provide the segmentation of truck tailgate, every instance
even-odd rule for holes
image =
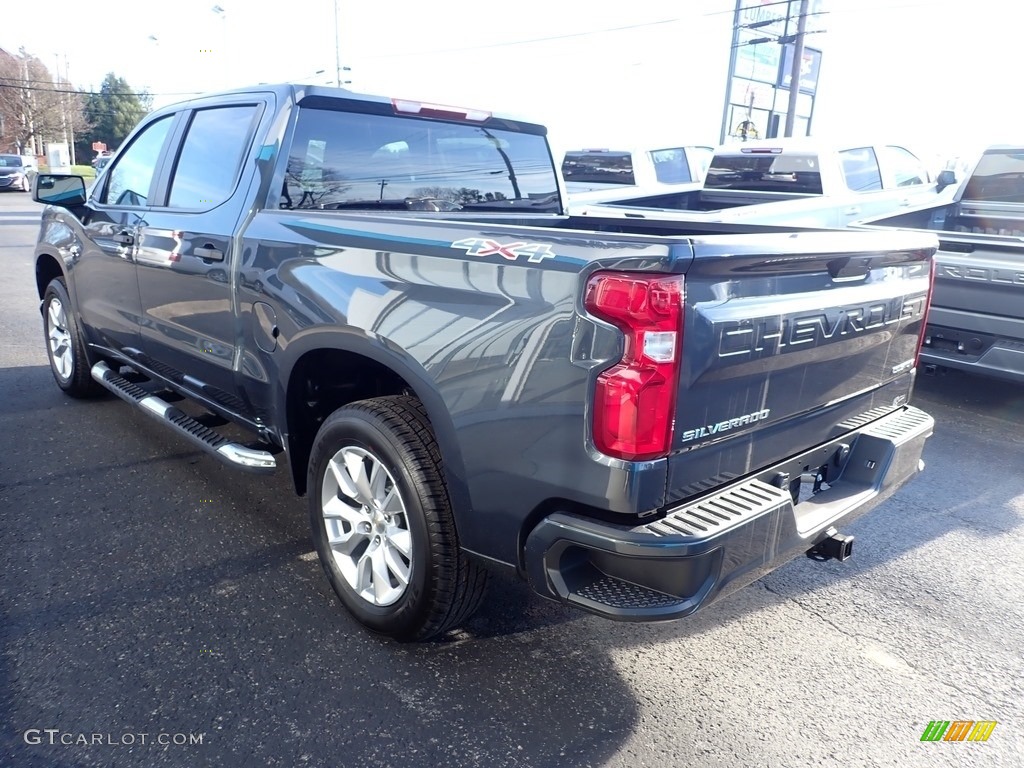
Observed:
[[[671,503],[796,454],[800,449],[823,442],[906,403],[912,385],[916,356],[927,309],[931,263],[938,242],[933,236],[908,233],[819,232],[693,239],[694,259],[686,275],[682,363],[667,491]]]

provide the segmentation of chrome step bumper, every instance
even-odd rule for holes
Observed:
[[[733,483],[698,500],[667,509],[660,519],[635,527],[619,526],[567,512],[556,512],[543,519],[527,537],[524,556],[527,575],[532,587],[540,594],[615,620],[648,621],[680,618],[753,581],[826,540],[838,525],[843,527],[878,505],[923,469],[922,450],[935,425],[931,415],[908,406],[864,425],[808,452]],[[794,464],[814,466],[843,455],[842,467],[812,494],[795,502],[788,483],[772,484]]]

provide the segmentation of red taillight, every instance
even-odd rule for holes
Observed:
[[[934,290],[934,286],[936,267],[936,262],[934,256],[930,259],[929,270],[929,285],[924,308],[914,364],[915,370],[919,365],[920,355],[926,336],[927,324],[929,311]]]
[[[604,454],[627,460],[645,460],[665,456],[671,447],[679,373],[679,362],[682,337],[683,277],[626,273],[597,273],[588,281],[585,302],[588,311],[620,328],[625,335],[624,353],[619,363],[599,375],[596,385],[593,428],[596,447]]]

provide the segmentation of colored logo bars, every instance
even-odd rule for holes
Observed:
[[[987,741],[996,725],[997,721],[930,721],[921,736],[920,741]]]

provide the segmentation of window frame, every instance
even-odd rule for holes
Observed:
[[[180,117],[180,123],[167,157],[167,172],[161,182],[158,198],[153,204],[154,207],[186,213],[201,213],[210,211],[224,204],[237,194],[243,171],[252,153],[254,139],[266,113],[266,102],[257,95],[246,94],[237,99],[219,100],[206,104],[196,104],[183,111]],[[170,205],[170,196],[189,134],[197,115],[201,112],[238,107],[255,107],[248,130],[229,194],[223,199],[204,207],[199,205],[191,207]]]
[[[126,139],[123,150],[118,151],[108,170],[103,175],[103,183],[91,191],[90,202],[97,207],[136,210],[145,210],[153,205],[154,196],[159,189],[169,150],[173,143],[182,114],[176,110],[152,115],[150,119],[140,123]],[[169,118],[170,123],[162,144],[158,152],[149,186],[145,205],[138,206],[106,201],[106,196],[117,168],[131,150],[141,136],[159,122]]]
[[[897,190],[919,189],[926,186],[932,182],[926,165],[918,156],[904,147],[896,145],[882,145],[879,149],[879,159],[883,174],[883,183],[886,189]],[[923,176],[922,182],[909,184],[898,184],[896,172],[899,165],[899,158],[901,153],[913,159],[919,167],[919,176]]]
[[[460,132],[480,128],[508,135],[509,139],[519,136],[533,136],[539,139],[543,148],[543,167],[552,187],[544,193],[557,203],[557,210],[531,210],[525,207],[487,210],[487,214],[521,216],[525,213],[538,216],[564,215],[561,183],[549,143],[544,140],[545,133],[541,128],[515,121],[494,120],[482,125],[467,121],[436,119],[395,113],[390,107],[380,108],[374,103],[334,99],[324,102],[316,98],[307,97],[299,102],[289,116],[278,165],[266,201],[265,210],[313,212],[344,210],[361,213],[386,212],[390,215],[407,214],[419,216],[434,213],[480,215],[473,209],[411,209],[360,207],[305,207],[301,205],[284,206],[285,200],[281,190],[288,179],[290,165],[298,143],[308,142],[313,136],[303,129],[303,115],[307,113],[338,114],[353,118],[364,117],[407,123],[428,135],[434,130]],[[382,137],[380,144],[372,154],[378,153],[389,144],[409,143],[405,139],[389,141]],[[522,200],[528,200],[533,193],[524,185]],[[449,138],[464,142],[466,136],[434,138],[442,142]],[[334,154],[340,147],[328,147],[328,154]],[[397,205],[401,199],[386,200]],[[510,195],[502,200],[517,200]]]
[[[857,194],[867,194],[884,190],[885,188],[885,181],[881,163],[879,161],[878,154],[874,146],[866,145],[868,146],[846,148],[839,151],[840,169],[845,187],[851,192]],[[850,153],[864,151],[869,152],[874,162],[874,168],[877,174],[877,178],[878,186],[867,189],[856,189],[850,186],[850,184],[844,159]]]

